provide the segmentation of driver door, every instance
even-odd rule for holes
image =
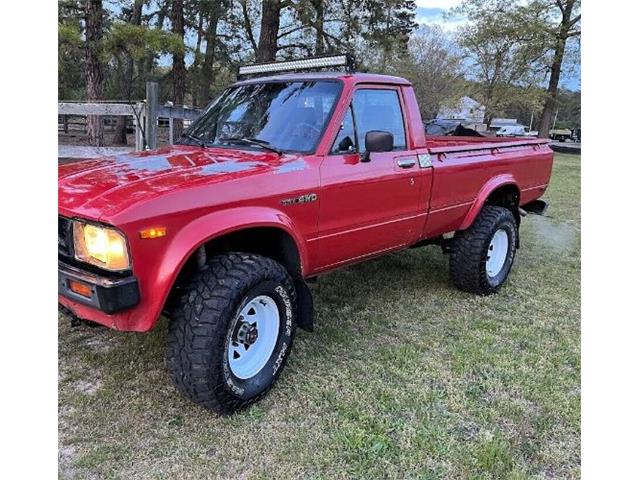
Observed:
[[[372,255],[400,248],[410,243],[416,235],[418,226],[418,212],[422,178],[420,174],[416,152],[409,150],[400,94],[398,89],[386,86],[382,88],[374,87],[363,87],[355,90],[352,103],[345,114],[343,122],[330,153],[323,161],[320,168],[321,184],[319,223],[319,250],[320,268],[325,269]],[[394,137],[394,149],[389,152],[370,153],[370,161],[363,162],[361,156],[364,151],[365,133],[372,130],[390,131]]]

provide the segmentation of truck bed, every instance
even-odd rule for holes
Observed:
[[[429,216],[422,238],[427,238],[453,231],[467,229],[487,197],[495,189],[509,185],[518,190],[518,199],[521,206],[541,197],[547,187],[551,172],[553,160],[553,153],[549,147],[549,140],[525,137],[507,138],[485,137],[425,136],[425,146],[433,160],[433,176],[431,182],[431,199],[429,207]]]
[[[536,145],[545,145],[549,143],[549,139],[544,139],[525,137],[513,137],[509,138],[493,137],[470,137],[448,136],[432,136],[426,135],[426,146],[432,154],[455,152],[475,151],[527,146]]]

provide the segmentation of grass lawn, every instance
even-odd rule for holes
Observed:
[[[509,281],[496,296],[479,297],[457,291],[448,281],[448,258],[435,246],[399,253],[323,276],[312,287],[316,302],[316,333],[299,331],[289,363],[276,387],[262,402],[232,417],[217,417],[183,399],[172,386],[163,362],[166,322],[147,336],[85,327],[72,329],[66,317],[59,315],[59,467],[62,478],[427,478],[578,478],[580,474],[580,156],[556,155],[552,183],[545,198],[551,202],[547,218],[529,216],[523,220],[522,240]]]

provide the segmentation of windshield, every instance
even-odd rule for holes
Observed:
[[[245,145],[251,148],[270,147],[277,150],[309,153],[315,150],[336,102],[341,89],[341,83],[334,81],[291,81],[248,84],[231,87],[209,106],[203,115],[189,129],[179,143],[200,142],[209,146],[230,146]]]

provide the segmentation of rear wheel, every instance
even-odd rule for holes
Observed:
[[[230,413],[258,400],[273,386],[281,371],[291,348],[295,327],[295,292],[291,278],[283,266],[270,259],[256,255],[233,253],[214,257],[205,268],[194,277],[174,309],[168,335],[167,362],[175,385],[194,402],[219,413]]]
[[[484,295],[496,292],[507,279],[514,260],[518,232],[516,223],[512,213],[507,208],[487,205],[481,211],[471,227],[467,230],[456,233],[453,240],[450,261],[450,271],[453,282],[461,290]]]

